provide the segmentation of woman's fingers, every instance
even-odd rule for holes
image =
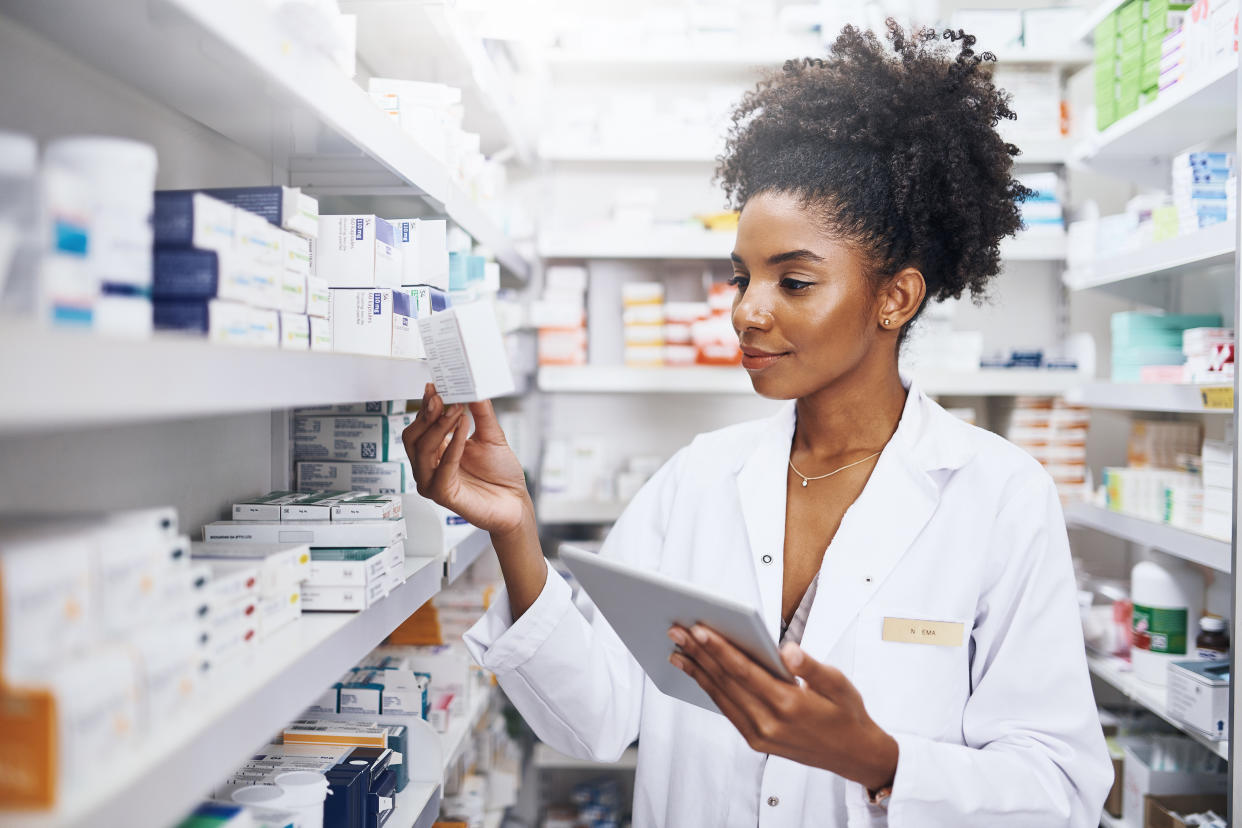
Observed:
[[[402,440],[408,454],[412,460],[414,452],[413,445],[442,412],[443,408],[442,402],[432,383],[426,383],[422,402],[413,422],[403,430]]]
[[[415,478],[421,489],[425,489],[429,484],[444,452],[446,438],[458,425],[464,415],[464,408],[460,406],[451,406],[438,416],[432,414],[433,420],[423,433],[413,442],[410,458],[414,468]]]
[[[429,481],[429,491],[438,494],[443,492],[447,484],[458,472],[462,456],[469,438],[469,424],[466,417],[460,416],[444,451]]]
[[[715,677],[683,652],[674,652],[669,661],[695,680],[722,713],[750,743],[756,736],[754,725],[743,709],[721,688]]]

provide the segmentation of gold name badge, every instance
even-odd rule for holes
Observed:
[[[893,618],[886,617],[883,622],[882,640],[892,642],[924,644],[941,646],[956,647],[962,645],[964,633],[964,623],[958,622],[928,621],[924,620]]]

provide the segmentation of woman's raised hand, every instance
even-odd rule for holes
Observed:
[[[469,404],[469,411],[474,421],[474,434],[467,434],[471,418],[466,416],[467,408],[461,404],[446,406],[432,384],[427,384],[422,405],[413,423],[404,430],[402,439],[413,468],[419,494],[436,502],[478,527],[493,534],[510,534],[521,528],[526,521],[534,522],[533,510],[521,465],[509,446],[497,420],[490,401]]]

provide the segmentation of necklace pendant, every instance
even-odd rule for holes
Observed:
[[[809,479],[804,478],[801,484],[804,488],[808,486]]]

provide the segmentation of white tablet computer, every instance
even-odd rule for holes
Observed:
[[[721,634],[775,676],[790,683],[796,681],[781,661],[776,643],[765,628],[757,609],[657,573],[643,571],[568,545],[561,545],[560,557],[580,582],[594,603],[656,686],[666,694],[715,712],[720,712],[705,691],[689,676],[668,661],[675,646],[666,633],[675,623],[687,629],[698,622]]]

